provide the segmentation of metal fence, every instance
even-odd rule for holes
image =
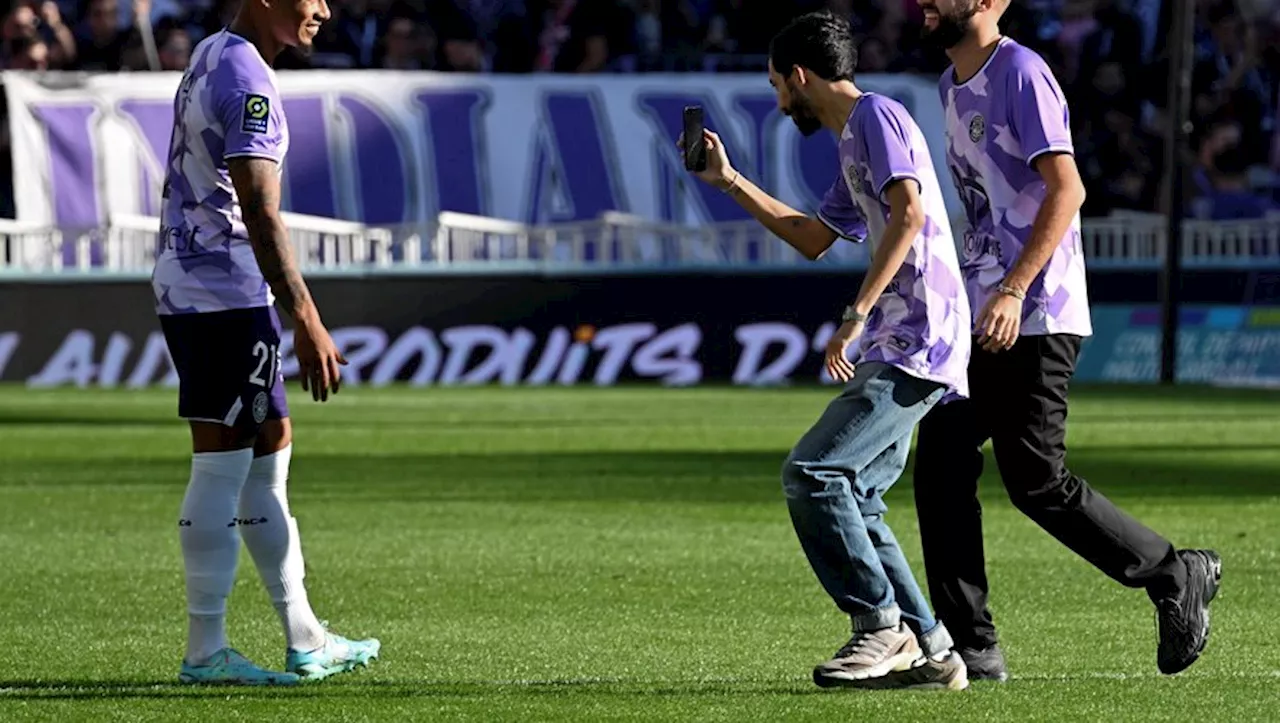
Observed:
[[[693,226],[655,221],[611,212],[595,220],[552,224],[533,224],[447,212],[430,224],[378,226],[290,213],[284,215],[302,269],[340,272],[379,269],[504,269],[593,270],[719,268],[727,270],[845,268],[862,269],[868,261],[866,244],[837,243],[819,262],[808,261],[753,220]],[[99,228],[69,230],[0,219],[0,269],[10,278],[28,275],[91,273],[147,274],[152,269],[161,221],[148,216],[118,215]],[[1280,214],[1257,220],[1219,222],[1196,220],[1185,221],[1182,251],[1185,267],[1280,265]],[[1166,220],[1151,214],[1123,214],[1084,221],[1083,246],[1090,267],[1156,268],[1163,261],[1166,245]]]

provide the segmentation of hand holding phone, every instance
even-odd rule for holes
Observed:
[[[729,191],[741,176],[731,166],[721,140],[714,132],[705,129],[703,122],[703,109],[699,106],[691,106],[684,109],[684,121],[683,132],[676,145],[682,153],[685,168],[695,174],[697,178],[723,191]]]

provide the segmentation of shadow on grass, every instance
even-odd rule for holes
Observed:
[[[0,680],[0,701],[163,699],[223,699],[227,697],[267,699],[307,698],[312,699],[369,697],[390,698],[483,698],[514,694],[560,696],[568,694],[662,697],[712,697],[737,694],[793,695],[804,696],[835,693],[806,686],[807,679],[754,680],[745,678],[702,681],[591,679],[484,681],[421,681],[347,680],[287,687],[205,686],[183,685],[173,681],[75,680],[56,681]]]
[[[781,499],[780,472],[785,450],[766,451],[548,452],[541,453],[393,454],[308,453],[295,456],[292,478],[305,483],[307,496],[346,503],[409,502],[499,502],[503,503],[604,502],[776,503]],[[1157,447],[1153,446],[1083,448],[1068,455],[1072,469],[1105,495],[1118,499],[1223,498],[1280,498],[1280,455],[1272,444]],[[56,490],[60,486],[144,486],[180,490],[189,473],[189,459],[176,454],[171,460],[141,459],[99,459],[90,464],[74,459],[10,459],[0,469],[0,489],[20,487]],[[982,488],[986,496],[1001,496],[1001,484],[989,452]],[[911,474],[909,469],[890,495],[899,499],[910,494]]]

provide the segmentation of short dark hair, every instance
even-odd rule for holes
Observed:
[[[805,14],[796,18],[779,32],[770,43],[769,56],[776,72],[785,77],[790,75],[794,67],[801,66],[827,81],[852,80],[857,63],[857,51],[849,21],[825,11]]]

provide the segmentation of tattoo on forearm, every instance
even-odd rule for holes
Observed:
[[[292,315],[311,304],[309,291],[296,265],[286,229],[274,214],[268,214],[267,209],[278,208],[277,192],[260,190],[241,200],[242,213],[260,270],[271,289],[286,311]]]

